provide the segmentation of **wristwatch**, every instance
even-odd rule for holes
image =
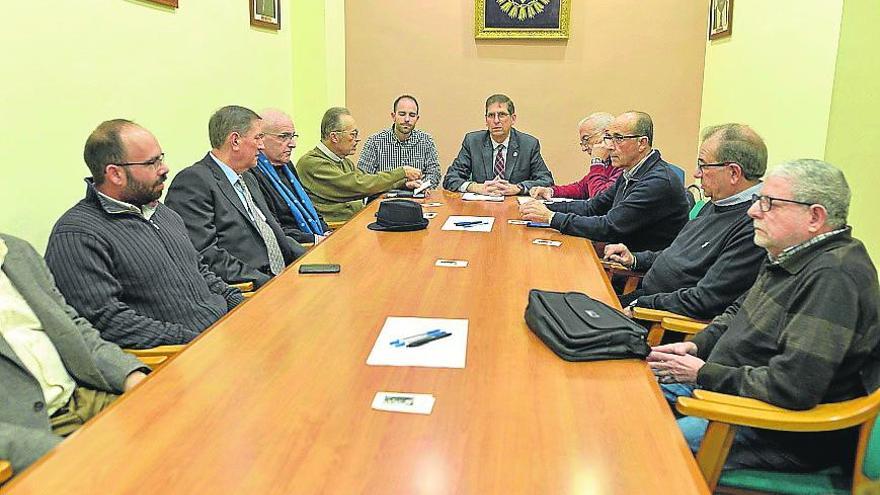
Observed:
[[[594,156],[591,160],[591,165],[594,165],[599,164],[604,165],[604,161],[601,158],[595,157]]]

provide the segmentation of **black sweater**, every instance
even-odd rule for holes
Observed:
[[[661,159],[659,151],[654,150],[628,182],[622,174],[612,187],[588,201],[578,201],[551,204],[548,208],[555,212],[551,220],[551,226],[563,233],[587,238],[595,241],[624,243],[633,251],[664,249],[671,243],[687,220],[689,209],[682,181],[669,164]]]
[[[697,318],[708,319],[721,313],[754,283],[766,251],[753,243],[754,232],[752,220],[746,213],[752,202],[747,201],[735,205],[720,207],[710,203],[705,206],[697,217],[686,224],[670,246],[662,251],[635,252],[636,269],[647,272],[642,283],[642,289],[647,295],[639,296],[637,306],[665,310]]]

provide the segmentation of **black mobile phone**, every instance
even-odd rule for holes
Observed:
[[[341,270],[341,266],[338,264],[303,264],[299,266],[299,273],[304,274],[314,274],[335,273],[339,273]]]

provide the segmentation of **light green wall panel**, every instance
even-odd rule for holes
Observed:
[[[854,228],[854,235],[865,242],[875,262],[880,262],[880,200],[877,191],[880,180],[880,151],[880,126],[877,122],[877,117],[880,113],[880,91],[877,86],[880,79],[880,62],[876,50],[880,45],[880,31],[876,28],[880,20],[880,2],[873,0],[846,0],[844,7],[835,81],[832,100],[825,159],[844,170],[853,194],[849,219]]]
[[[328,74],[339,67],[324,63],[325,25],[325,3],[319,0],[284,0],[281,32],[253,28],[249,24],[247,3],[240,0],[182,0],[177,10],[137,0],[81,0],[52,2],[51,8],[40,9],[38,18],[29,2],[5,2],[0,41],[6,49],[0,102],[3,180],[0,184],[0,230],[25,238],[43,250],[54,220],[83,196],[86,170],[81,149],[88,134],[100,121],[120,117],[133,119],[154,132],[167,154],[172,174],[193,163],[208,150],[207,121],[212,112],[225,104],[240,104],[257,110],[271,105],[302,115],[297,124],[315,129],[331,95],[324,89],[328,79],[344,81],[344,73]],[[339,0],[326,3],[332,17],[340,20],[345,15]],[[335,104],[340,95],[332,95]]]
[[[731,37],[710,42],[707,49],[701,118],[701,126],[729,122],[741,122],[752,126],[766,139],[771,165],[787,159],[806,157],[819,158],[824,156],[839,34],[842,0],[735,0]]]

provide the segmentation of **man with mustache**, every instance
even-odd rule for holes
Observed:
[[[263,197],[256,179],[248,171],[256,166],[258,156],[264,148],[262,119],[253,111],[245,107],[230,105],[217,110],[209,119],[208,132],[212,150],[199,161],[177,174],[169,188],[167,204],[183,218],[193,244],[211,270],[228,283],[252,282],[259,288],[305,252],[305,248],[284,234]]]
[[[147,348],[163,345],[187,343],[243,300],[240,291],[228,286],[203,264],[189,239],[182,219],[172,210],[159,201],[168,172],[161,147],[151,132],[130,121],[118,118],[100,124],[87,139],[83,155],[93,177],[87,179],[86,196],[63,215],[54,226],[47,248],[46,259],[58,286],[68,303],[93,324],[103,338],[122,347]]]
[[[423,175],[422,182],[429,182],[432,188],[440,186],[440,171],[438,154],[432,136],[415,128],[419,118],[419,105],[415,97],[408,95],[402,95],[394,100],[391,116],[393,125],[367,138],[358,162],[358,168],[369,174],[374,174],[381,171],[387,171],[407,165],[414,167],[422,171]]]
[[[769,173],[748,212],[754,223],[754,242],[767,252],[754,286],[690,341],[655,346],[647,360],[670,404],[696,388],[755,399],[786,409],[807,410],[819,404],[840,402],[867,395],[880,387],[878,300],[880,296],[876,269],[863,243],[853,237],[847,218],[851,192],[842,171],[821,160],[802,159],[782,164]],[[812,471],[839,464],[851,470],[858,434],[857,429],[810,433],[775,431],[741,426],[737,428],[724,469],[752,468],[791,471]],[[684,416],[677,421],[692,451],[697,452],[707,428],[706,419]]]
[[[532,187],[541,186],[550,187],[553,183],[553,177],[542,157],[539,140],[528,134],[513,129],[517,117],[513,101],[507,95],[495,94],[487,99],[485,105],[485,121],[487,130],[469,132],[465,137],[458,155],[448,169],[444,181],[444,188],[450,191],[469,192],[498,196],[527,195]]]

